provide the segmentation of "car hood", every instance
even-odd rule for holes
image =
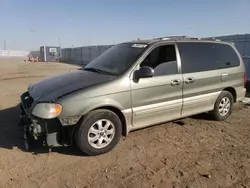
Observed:
[[[31,84],[28,89],[29,93],[33,99],[33,100],[38,101],[52,101],[59,97],[84,88],[109,81],[115,78],[114,76],[106,75],[92,72],[88,71],[79,70],[75,70],[73,71],[72,71],[55,76],[46,78],[38,82]]]

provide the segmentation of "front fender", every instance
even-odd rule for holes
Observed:
[[[105,107],[113,107],[118,109],[122,111],[126,109],[130,109],[131,107],[130,95],[128,91],[123,93],[114,94],[110,95],[107,95],[79,100],[75,100],[61,101],[60,104],[62,104],[63,108],[62,112],[59,118],[63,126],[71,125],[75,124],[79,121],[81,117],[85,115],[91,111],[98,108]]]
[[[113,107],[119,109],[121,112],[124,108],[125,109],[123,105],[114,100],[110,99],[103,99],[105,100],[91,101],[92,100],[88,101],[87,100],[86,107],[84,104],[84,107],[80,110],[80,114],[83,115],[85,115],[91,111],[93,111],[95,109],[107,106],[109,107]]]

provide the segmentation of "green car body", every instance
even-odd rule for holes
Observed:
[[[245,83],[246,79],[244,63],[239,53],[233,44],[221,41],[192,39],[184,37],[172,37],[147,40],[140,40],[118,44],[108,50],[80,70],[76,70],[49,78],[30,85],[28,89],[21,98],[22,116],[27,132],[37,139],[42,135],[48,146],[66,146],[72,144],[72,140],[76,139],[79,147],[82,151],[92,155],[108,152],[118,143],[121,134],[127,136],[130,131],[210,111],[217,120],[225,120],[231,113],[233,104],[242,100],[246,94]],[[111,124],[111,129],[106,125],[100,125],[102,121]],[[91,138],[95,139],[97,143],[90,143]],[[89,125],[92,119],[96,120],[93,125]],[[101,140],[106,143],[101,146]],[[59,105],[57,110],[54,104]],[[89,131],[92,127],[93,133]]]

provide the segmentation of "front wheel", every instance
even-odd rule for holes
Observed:
[[[231,93],[227,91],[222,91],[215,103],[214,109],[211,113],[213,119],[218,121],[222,121],[227,119],[231,114],[233,109],[234,103],[234,99]]]
[[[114,112],[107,110],[99,109],[101,110],[96,110],[91,112],[87,115],[84,118],[81,124],[77,130],[76,133],[76,141],[77,145],[81,151],[88,155],[99,155],[108,152],[114,148],[116,146],[120,139],[122,132],[122,126],[121,122],[119,118]]]

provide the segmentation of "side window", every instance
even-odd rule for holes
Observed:
[[[234,50],[231,46],[225,44],[213,43],[191,42],[187,43],[179,43],[178,46],[180,53],[181,60],[182,64],[182,69],[183,73],[187,73],[198,72],[213,70],[224,68],[228,68],[230,67],[237,66],[241,63],[240,62],[239,58]]]
[[[178,73],[176,56],[175,47],[174,45],[164,45],[166,46],[161,46],[154,49],[144,60],[140,65],[140,67],[145,66],[149,66],[153,68],[155,72],[155,76],[162,76],[166,75],[177,74]]]
[[[224,68],[235,67],[240,65],[240,60],[237,54],[234,49],[230,46],[225,44],[217,44],[215,47],[215,51],[217,59],[218,67],[218,69]]]

